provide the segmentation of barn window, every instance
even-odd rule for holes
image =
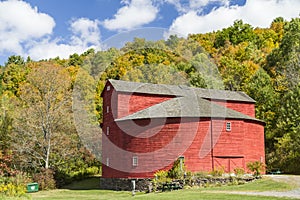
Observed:
[[[109,166],[109,158],[107,156],[106,161],[106,166]]]
[[[107,127],[106,132],[107,135],[109,135],[110,127]]]
[[[138,157],[137,156],[133,156],[132,163],[133,166],[138,166]]]
[[[107,110],[106,108],[107,113],[109,113],[109,106],[107,106]]]
[[[226,122],[226,131],[231,131],[231,122]]]
[[[110,91],[110,85],[107,86],[107,91]]]

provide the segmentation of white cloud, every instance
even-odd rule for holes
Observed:
[[[274,18],[281,16],[286,19],[289,20],[294,17],[298,17],[300,12],[300,0],[249,0],[242,6],[228,6],[228,2],[224,0],[224,5],[212,11],[208,14],[204,15],[198,15],[196,10],[192,9],[175,19],[169,29],[170,34],[181,34],[186,36],[190,33],[203,33],[221,29],[227,27],[232,24],[236,19],[242,19],[246,23],[248,23],[255,27],[268,27]]]
[[[217,3],[221,5],[228,6],[230,0],[191,0],[187,1],[181,0],[163,0],[167,3],[174,5],[177,11],[182,14],[186,14],[188,12],[192,11],[201,12],[203,8],[211,3]]]
[[[103,21],[103,26],[108,29],[111,30],[130,30],[141,26],[149,23],[156,19],[156,17],[158,13],[158,8],[157,8],[153,5],[151,0],[131,0],[130,2],[127,0],[121,2],[126,5],[123,6],[123,7],[118,10],[113,19],[107,19]]]
[[[9,0],[7,1],[1,1],[0,4],[0,52],[9,52],[21,54],[23,51],[22,47],[22,43],[28,40],[39,38],[52,33],[55,23],[52,17],[44,13],[38,12],[37,8],[33,8],[27,3],[22,1],[14,0]]]
[[[71,21],[69,30],[71,31],[71,35],[66,41],[61,38],[53,38],[52,34],[55,23],[54,19],[50,16],[44,13],[39,12],[37,8],[34,8],[29,4],[23,1],[17,0],[8,0],[6,1],[0,1],[0,55],[16,54],[24,57],[29,56],[35,60],[45,59],[57,57],[65,58],[74,53],[82,53],[90,48],[100,49],[100,31],[99,26],[100,22],[97,20],[92,20],[84,18],[75,19]]]
[[[73,34],[72,41],[75,45],[79,45],[80,44],[84,47],[86,47],[90,45],[100,46],[100,37],[99,22],[100,21],[96,20],[93,21],[86,18],[79,18],[81,19],[74,20],[71,24],[71,30]]]
[[[70,25],[70,29],[72,34],[70,41],[64,43],[59,38],[52,40],[50,38],[46,38],[39,42],[33,42],[28,49],[28,55],[30,55],[32,59],[38,60],[41,59],[46,59],[53,58],[58,56],[61,58],[68,58],[70,54],[78,53],[82,53],[90,48],[100,49],[101,42],[100,39],[99,20],[91,20],[84,18],[78,18],[80,19],[73,20]]]
[[[184,13],[188,11],[189,9],[189,5],[188,3],[184,3],[179,0],[165,0],[165,2],[173,5],[174,7],[175,5],[176,10],[180,13]],[[205,1],[207,0],[203,0]]]
[[[67,58],[73,53],[82,51],[82,50],[81,46],[72,45],[60,43],[61,42],[57,39],[55,40],[51,40],[50,38],[46,38],[39,42],[32,42],[29,49],[28,50],[28,54],[32,59],[36,60],[54,58],[58,56],[61,58]]]

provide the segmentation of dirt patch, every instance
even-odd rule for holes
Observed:
[[[296,188],[300,189],[300,176],[290,175],[269,175],[266,177],[269,177],[276,181],[282,182],[286,182],[286,183],[294,185]]]

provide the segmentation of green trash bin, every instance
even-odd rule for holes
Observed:
[[[37,192],[39,188],[38,183],[31,183],[27,184],[27,192],[29,193],[33,192]]]

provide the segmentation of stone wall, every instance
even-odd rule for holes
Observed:
[[[132,182],[134,179],[135,183],[135,191],[141,191],[150,192],[154,190],[164,190],[163,186],[161,185],[157,185],[155,189],[152,183],[152,179],[147,178],[145,179],[138,179],[116,178],[102,178],[101,176],[100,181],[100,189],[110,190],[121,191],[132,191],[133,189],[133,184]],[[243,178],[237,178],[233,177],[221,178],[210,177],[206,178],[195,178],[192,180],[176,180],[172,182],[180,187],[177,188],[184,188],[184,186],[192,186],[205,187],[207,184],[212,185],[224,185],[232,183],[239,184],[243,184],[243,183],[252,181],[256,178],[251,177]]]
[[[100,181],[100,189],[121,191],[132,191],[133,189],[133,184],[132,182],[134,179],[135,183],[135,191],[149,191],[149,187],[151,187],[151,179],[136,179],[118,178],[102,178],[101,176]]]

